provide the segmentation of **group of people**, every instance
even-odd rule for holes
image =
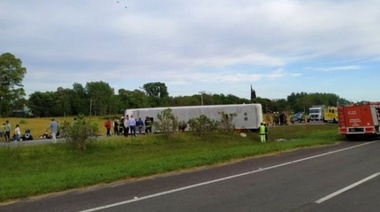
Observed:
[[[273,120],[272,125],[287,125],[287,118],[285,113],[281,112],[273,112]]]
[[[116,117],[111,124],[111,120],[108,117],[103,126],[106,128],[106,136],[111,136],[111,128],[113,127],[115,136],[116,135],[123,135],[126,137],[130,135],[132,136],[136,136],[137,132],[141,135],[144,130],[145,134],[153,133],[152,132],[153,118],[148,116],[147,116],[145,120],[143,121],[140,117],[136,120],[133,116],[126,115],[125,117],[123,116],[119,121]]]
[[[21,129],[19,124],[16,124],[14,130],[13,129],[14,132],[12,138],[11,135],[12,127],[9,121],[10,120],[6,120],[0,129],[0,136],[2,139],[2,141],[8,142],[12,141],[17,142],[27,140],[33,140],[33,136],[31,135],[31,131],[30,129],[26,129],[24,134],[22,134]],[[52,139],[53,143],[57,143],[57,136],[59,136],[60,130],[59,124],[57,119],[53,118],[50,122],[46,130],[39,138],[42,139]],[[76,118],[74,118],[74,123],[76,120]]]
[[[0,130],[0,135],[2,139],[2,141],[8,142],[12,141],[17,142],[24,140],[32,140],[33,138],[30,133],[30,131],[28,128],[23,135],[21,132],[20,125],[18,124],[16,124],[13,134],[11,138],[11,133],[12,127],[10,122],[8,121],[10,120],[6,120],[3,124]]]
[[[11,125],[9,121],[7,120],[6,119],[5,124],[4,122],[0,131],[1,136],[3,141],[7,142],[11,141],[11,136],[10,138],[11,130]],[[20,129],[18,125],[17,125],[15,129],[14,134],[15,135],[17,134],[19,137],[21,134]]]

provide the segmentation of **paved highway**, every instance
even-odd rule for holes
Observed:
[[[370,142],[343,142],[335,146],[305,149],[279,154],[249,159],[226,165],[199,169],[193,171],[170,174],[94,187],[82,190],[75,190],[17,202],[0,206],[0,211],[134,211],[138,212],[157,211],[173,212],[228,211],[359,211],[379,211],[380,205],[380,141]]]

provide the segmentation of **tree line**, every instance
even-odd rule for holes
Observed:
[[[82,114],[88,116],[93,116],[115,114],[122,114],[125,109],[130,108],[164,107],[171,106],[211,105],[222,104],[239,104],[258,103],[262,104],[264,112],[272,112],[277,111],[292,112],[305,111],[313,105],[328,105],[345,104],[350,103],[346,100],[341,98],[337,95],[329,93],[292,93],[285,99],[271,99],[260,97],[255,97],[251,99],[241,98],[231,94],[226,95],[222,94],[210,94],[206,93],[196,94],[189,96],[170,96],[166,84],[161,82],[150,82],[143,85],[141,89],[130,90],[120,89],[117,91],[106,82],[101,81],[95,82],[88,82],[84,85],[75,82],[71,88],[66,88],[58,87],[56,91],[52,91],[42,92],[38,91],[31,93],[27,99],[22,83],[22,80],[27,73],[26,68],[22,66],[22,61],[10,53],[5,53],[0,56],[0,116],[14,116],[18,114],[17,112],[23,111],[22,115],[30,115],[38,117],[69,116]]]

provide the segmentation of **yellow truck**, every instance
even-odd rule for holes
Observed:
[[[337,123],[338,121],[338,112],[337,107],[333,106],[325,106],[323,110],[323,121],[326,122],[330,122]]]

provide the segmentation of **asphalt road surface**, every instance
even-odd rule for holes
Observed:
[[[227,165],[204,168],[186,172],[175,173],[147,178],[98,186],[82,190],[76,190],[18,201],[10,204],[0,206],[0,211],[130,211],[137,212],[162,211],[169,212],[236,211],[261,211],[364,211],[380,211],[380,140],[370,142],[343,142],[338,145],[316,148],[305,149],[279,154],[249,159],[232,163]]]

